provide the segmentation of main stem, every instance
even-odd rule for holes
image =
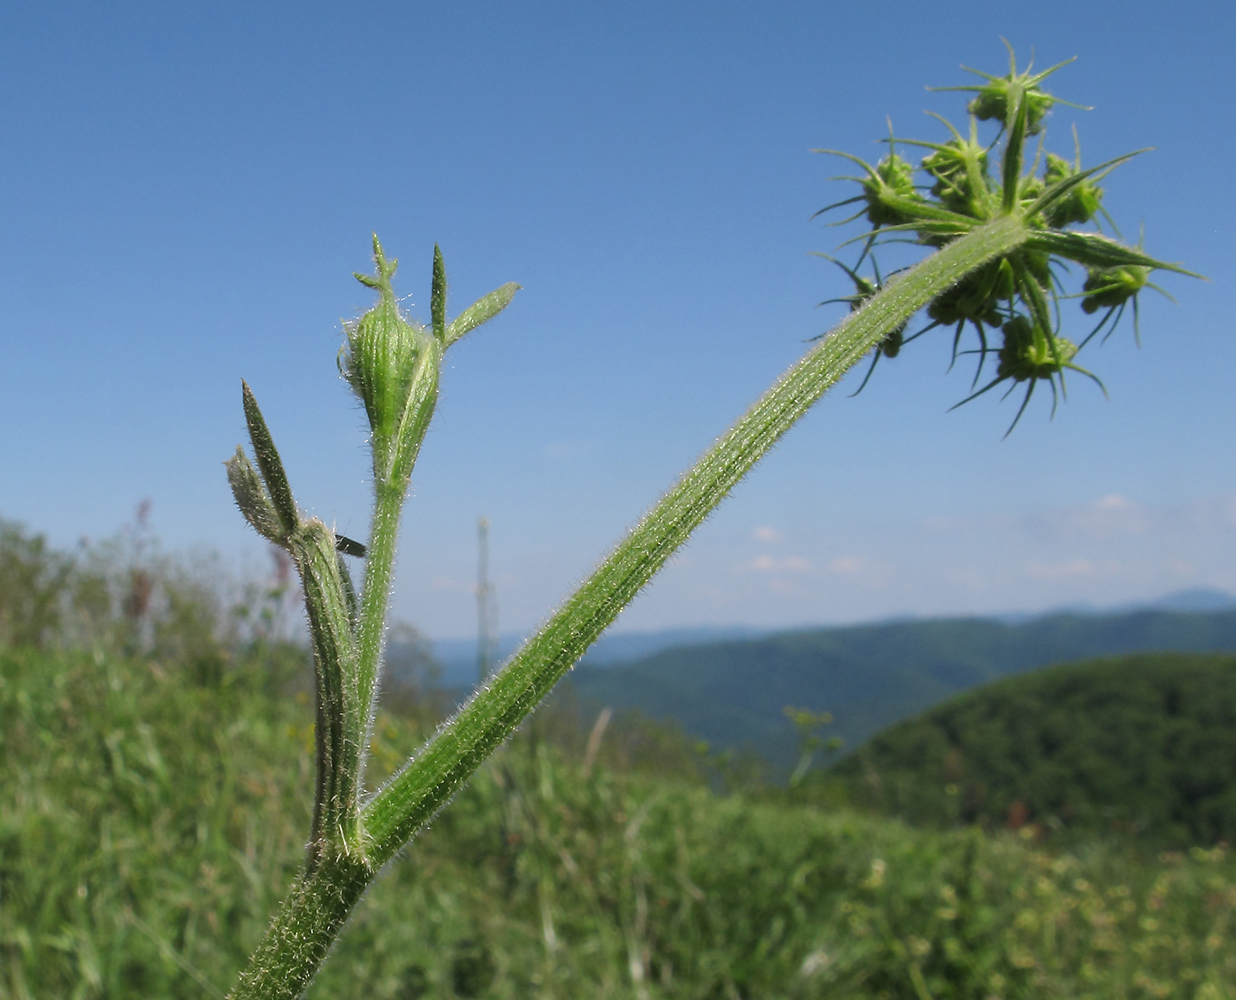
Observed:
[[[757,461],[833,385],[878,342],[962,278],[993,259],[1008,254],[1026,240],[1029,232],[1018,218],[1002,217],[979,227],[921,262],[851,315],[777,381],[731,429],[715,443],[643,519],[584,584],[522,648],[487,688],[479,690],[452,720],[382,790],[361,813],[369,859],[380,867],[418,830],[528,714]]]
[[[267,1000],[299,997],[307,987],[352,907],[375,875],[530,712],[755,463],[833,385],[881,339],[970,272],[1024,244],[1029,234],[1020,219],[1006,216],[978,227],[921,262],[851,315],[777,381],[733,427],[716,442],[641,521],[585,583],[522,648],[487,688],[480,689],[450,722],[362,809],[361,827],[366,849],[363,861],[340,859],[298,879],[231,996]],[[378,509],[391,519],[383,527],[392,533],[399,514]]]

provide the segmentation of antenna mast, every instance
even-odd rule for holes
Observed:
[[[488,535],[490,522],[486,516],[480,516],[477,523],[478,533],[478,572],[477,581],[478,651],[477,656],[478,680],[483,683],[492,672],[496,643],[495,627],[497,614],[495,589],[489,578],[489,556]]]

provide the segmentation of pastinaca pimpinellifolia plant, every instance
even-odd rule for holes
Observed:
[[[430,325],[424,326],[401,314],[391,282],[397,266],[374,237],[375,275],[356,277],[379,296],[374,307],[346,328],[339,370],[365,408],[372,432],[374,507],[367,544],[339,536],[320,520],[302,516],[255,396],[245,384],[243,404],[257,468],[240,447],[226,468],[235,498],[246,519],[263,537],[289,551],[301,576],[312,639],[316,677],[316,799],[304,866],[231,995],[236,998],[292,998],[303,994],[356,903],[379,872],[522,721],[756,462],[832,386],[865,355],[894,357],[905,343],[936,327],[952,329],[954,359],[967,329],[977,334],[978,381],[991,352],[997,356],[995,376],[974,395],[1006,382],[1026,387],[1019,418],[1040,381],[1061,392],[1080,347],[1105,328],[1110,331],[1156,269],[1187,273],[1099,230],[1103,178],[1127,156],[1090,168],[1029,146],[1056,100],[1040,86],[1050,72],[1019,72],[1012,57],[1007,76],[982,76],[973,91],[966,132],[948,126],[941,142],[888,139],[888,155],[873,166],[844,153],[863,168],[853,202],[872,229],[857,240],[851,313],[797,362],[683,475],[537,633],[373,796],[362,795],[399,520],[416,458],[436,405],[442,356],[455,342],[508,306],[519,286],[506,284],[449,321],[443,255],[434,247]],[[884,280],[862,278],[857,271],[876,246],[888,240],[909,240],[930,251],[920,262]],[[1064,281],[1073,264],[1085,274],[1079,294],[1084,314],[1101,313],[1098,325],[1076,345],[1060,334]],[[357,593],[347,562],[364,559],[363,587]],[[898,144],[927,150],[917,165],[897,153]],[[906,337],[908,323],[925,309],[926,329]],[[979,141],[979,121],[997,131],[993,142]]]

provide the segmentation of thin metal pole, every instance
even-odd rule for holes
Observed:
[[[478,637],[478,680],[483,683],[492,672],[496,641],[495,631],[496,605],[493,585],[489,578],[489,553],[488,536],[490,521],[482,515],[478,520],[478,566],[477,589]]]

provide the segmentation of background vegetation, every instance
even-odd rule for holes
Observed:
[[[1160,650],[1236,652],[1236,610],[1205,612],[1141,610],[1117,614],[1089,615],[1062,613],[1017,623],[974,618],[898,622],[786,632],[759,638],[689,645],[663,650],[630,663],[577,668],[570,677],[579,698],[601,705],[634,707],[655,718],[674,719],[718,749],[748,747],[769,763],[775,777],[788,776],[798,760],[800,735],[783,710],[789,704],[833,715],[827,734],[843,739],[843,753],[856,748],[885,728],[978,686],[1054,664],[1121,653]]]
[[[1168,853],[1128,839],[1052,841],[1027,823],[1019,831],[921,828],[847,809],[822,810],[800,800],[806,792],[746,787],[679,733],[619,715],[608,724],[566,700],[538,715],[458,796],[367,897],[313,989],[312,996],[430,997],[605,996],[626,997],[1236,997],[1236,867],[1224,847],[1207,843]],[[128,539],[71,555],[52,552],[36,538],[6,524],[2,534],[0,720],[0,997],[196,997],[220,995],[260,934],[303,854],[313,756],[307,654],[280,632],[293,601],[279,578],[248,588],[250,613],[234,611],[227,593]],[[427,684],[395,693],[379,723],[373,770],[388,771],[431,729],[439,711]]]
[[[918,823],[976,823],[1018,826],[1030,822],[1086,833],[1127,832],[1173,846],[1236,840],[1236,656],[1160,653],[1120,657],[1059,666],[991,684],[883,732],[833,769],[830,780],[843,779],[852,800]]]

